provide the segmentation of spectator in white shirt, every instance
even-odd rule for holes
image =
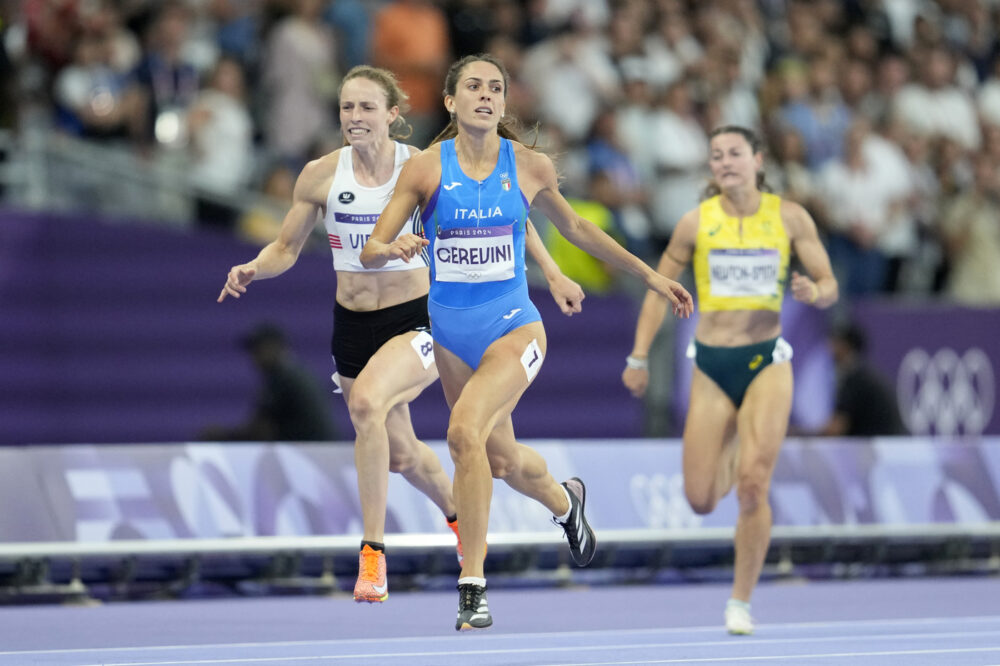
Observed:
[[[936,46],[922,54],[918,69],[922,75],[922,80],[903,87],[897,94],[893,104],[895,116],[910,128],[932,136],[943,136],[956,140],[965,150],[976,150],[980,144],[980,132],[975,106],[971,97],[967,92],[954,83],[955,65],[953,54],[945,46]]]
[[[245,86],[243,68],[233,57],[223,57],[217,63],[209,79],[208,86],[199,93],[189,114],[188,123],[191,134],[191,159],[190,180],[200,195],[198,199],[198,218],[201,223],[218,226],[229,227],[235,222],[236,210],[223,199],[234,196],[248,184],[253,168],[253,121],[245,101]]]
[[[697,206],[700,193],[706,181],[706,171],[708,138],[696,114],[688,80],[680,80],[669,87],[660,104],[652,113],[649,142],[652,152],[651,159],[657,174],[651,189],[651,237],[656,250],[664,247],[680,217],[687,211]]]
[[[620,98],[620,86],[619,77],[600,39],[583,27],[568,23],[559,27],[554,37],[539,44],[528,51],[523,62],[523,76],[537,98],[539,118],[543,123],[557,125],[569,141],[575,142],[584,140],[602,107]]]
[[[835,269],[844,277],[840,282],[846,293],[858,296],[885,292],[889,286],[891,259],[900,259],[915,249],[916,236],[912,218],[902,215],[911,187],[906,159],[898,147],[872,133],[868,121],[860,119],[853,123],[846,136],[843,158],[830,160],[819,174],[819,189],[825,216],[831,228],[830,253]]]

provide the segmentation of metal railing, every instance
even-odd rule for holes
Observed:
[[[254,190],[246,189],[226,195],[199,188],[189,175],[190,160],[184,151],[157,149],[145,155],[128,143],[94,142],[53,131],[49,128],[28,126],[18,132],[0,131],[0,184],[4,206],[25,210],[91,213],[104,217],[142,220],[180,227],[191,226],[195,223],[197,198],[230,207],[240,215],[254,208],[266,207],[282,214],[284,205]]]
[[[150,588],[179,592],[201,581],[236,586],[245,583],[282,590],[334,592],[342,587],[337,577],[350,578],[354,571],[360,534],[330,536],[131,540],[100,542],[45,542],[0,544],[0,602],[60,599],[85,599],[111,585],[119,596],[128,596],[130,589]],[[775,526],[764,574],[770,577],[797,576],[804,566],[817,576],[816,565],[826,567],[828,577],[855,577],[894,571],[937,573],[997,573],[1000,569],[1000,524]],[[488,537],[491,571],[503,580],[515,581],[526,578],[557,584],[569,584],[575,575],[590,576],[593,580],[624,581],[654,579],[663,571],[706,572],[731,568],[733,528],[700,528],[696,529],[621,529],[600,531],[601,546],[589,572],[570,568],[564,538],[554,532],[491,533]],[[454,537],[450,534],[386,534],[385,542],[394,554],[394,575],[409,587],[454,574]]]

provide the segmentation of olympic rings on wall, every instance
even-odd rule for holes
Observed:
[[[970,348],[961,355],[953,349],[945,347],[931,353],[921,348],[911,349],[900,362],[897,379],[897,398],[901,415],[910,432],[915,435],[980,435],[990,422],[995,404],[995,385],[994,372],[990,358],[980,348]]]

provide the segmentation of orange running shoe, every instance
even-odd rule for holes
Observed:
[[[464,555],[460,536],[459,535],[458,523],[457,520],[447,522],[448,527],[454,532],[457,540],[456,551],[458,563],[460,567],[463,565]],[[484,549],[484,556],[485,554],[485,550],[489,548]]]
[[[366,544],[359,553],[359,573],[354,590],[354,599],[358,602],[383,602],[389,598],[386,575],[386,562],[384,552],[373,549]]]
[[[459,566],[462,566],[464,557],[458,526],[457,518],[456,520],[447,522],[448,527],[454,532],[457,541],[456,550]]]

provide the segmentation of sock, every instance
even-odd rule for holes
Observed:
[[[384,543],[369,541],[361,540],[361,549],[363,549],[365,545],[367,545],[374,550],[384,552]]]
[[[752,605],[748,602],[743,601],[731,598],[727,601],[727,607],[733,607],[740,608],[744,610],[749,613]]]
[[[562,523],[567,521],[572,511],[573,506],[572,501],[570,497],[569,492],[564,486],[560,485],[566,495],[567,500],[569,504],[569,508],[566,513],[561,516],[556,516],[555,518],[558,522]]]
[[[457,520],[457,514],[453,514],[449,516],[446,516],[446,522],[450,524],[456,522]]]
[[[486,588],[486,580],[483,576],[482,578],[478,577],[467,576],[459,578],[458,583],[459,585],[468,584],[472,584],[481,587]]]

